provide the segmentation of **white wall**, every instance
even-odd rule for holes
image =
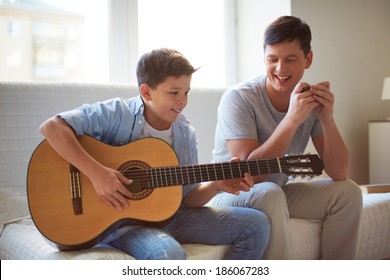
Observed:
[[[325,1],[317,0],[291,0],[292,15],[300,17],[307,21],[311,27],[313,35],[312,47],[314,54],[314,61],[310,70],[306,72],[304,79],[312,83],[328,79],[331,83],[331,89],[336,96],[335,115],[336,120],[349,148],[351,156],[351,178],[360,183],[369,183],[368,146],[368,124],[369,120],[383,119],[390,116],[390,101],[381,101],[381,94],[384,77],[390,76],[390,0],[329,0]]]
[[[237,48],[238,52],[237,56],[238,72],[238,81],[243,81],[254,78],[265,72],[264,70],[263,55],[263,48],[262,43],[264,30],[269,23],[278,17],[284,15],[290,15],[291,13],[290,0],[266,0],[268,1],[260,0],[237,0]]]
[[[310,25],[313,33],[312,47],[314,54],[313,66],[305,73],[304,80],[313,83],[324,80],[330,81],[332,91],[336,95],[335,118],[342,134],[349,148],[351,156],[351,169],[350,178],[361,184],[369,183],[368,146],[368,121],[382,119],[390,116],[390,101],[381,101],[381,93],[384,77],[390,77],[390,0],[309,0],[273,1],[271,6],[264,6],[264,1],[246,0],[238,1],[239,75],[239,81],[250,79],[264,72],[264,67],[262,53],[262,36],[265,26],[280,15],[289,14],[291,7],[291,14],[302,18]],[[311,145],[308,150],[313,150]]]

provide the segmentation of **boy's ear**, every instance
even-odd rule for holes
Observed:
[[[151,99],[150,92],[150,88],[147,84],[143,83],[145,84],[141,84],[140,89],[140,93],[143,99],[147,101],[149,101]]]

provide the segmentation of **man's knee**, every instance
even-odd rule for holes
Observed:
[[[345,180],[337,181],[333,181],[332,180],[331,185],[333,185],[335,190],[337,190],[348,199],[357,202],[362,201],[362,192],[359,186],[353,181],[349,179]]]
[[[251,194],[252,200],[261,200],[265,198],[270,199],[279,199],[284,197],[284,193],[281,187],[274,183],[268,182],[265,182],[257,184],[251,189]]]
[[[350,202],[351,204],[355,205],[355,208],[362,208],[363,202],[363,197],[361,188],[353,181],[351,180],[345,180],[343,181],[337,181],[342,187],[344,189],[345,195]]]
[[[285,194],[280,186],[274,183],[269,182],[266,182],[255,185],[251,191],[252,192],[251,197],[251,208],[259,209],[264,212],[268,215],[273,212],[274,212],[278,209],[282,209],[287,206],[286,202],[286,198]]]
[[[357,209],[362,207],[363,200],[362,196],[362,192],[359,186],[353,181],[349,179],[345,180],[339,180],[337,181],[329,179],[325,179],[327,180],[323,180],[326,187],[331,188],[333,193],[334,198],[335,198],[343,204],[348,205]]]

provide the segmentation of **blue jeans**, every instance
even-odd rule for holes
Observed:
[[[187,209],[180,208],[168,225],[162,228],[158,228],[138,226],[127,226],[118,237],[107,243],[112,246],[129,254],[137,259],[186,259],[186,253],[180,244],[198,244],[221,245],[230,245],[230,248],[223,259],[261,259],[268,243],[270,232],[270,223],[268,218],[263,212],[253,209],[237,207],[203,207]]]

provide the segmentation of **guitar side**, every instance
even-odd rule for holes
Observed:
[[[110,209],[96,193],[91,183],[87,177],[80,173],[81,191],[81,201],[82,213],[75,214],[70,191],[70,164],[66,161],[53,150],[45,139],[35,150],[29,163],[27,181],[27,191],[30,213],[35,224],[43,236],[62,250],[75,250],[92,247],[119,226],[135,220],[154,222],[166,220],[176,212],[181,202],[182,196],[181,186],[175,186],[154,189],[147,197],[136,200],[129,200],[129,207],[121,211]],[[178,163],[176,155],[170,146],[161,140],[153,138],[146,138],[138,140],[123,146],[110,146],[88,136],[80,136],[79,141],[89,154],[102,164],[117,170],[121,166],[130,161],[139,161],[151,167],[171,165],[175,167]]]

